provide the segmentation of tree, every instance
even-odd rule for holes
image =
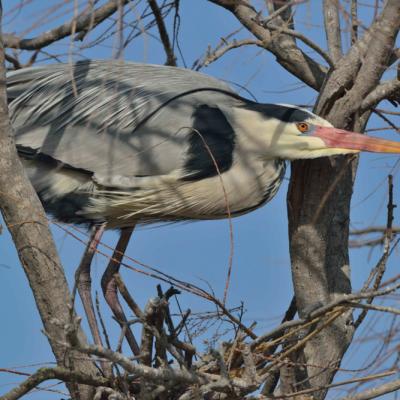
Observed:
[[[45,328],[59,367],[40,370],[12,391],[4,395],[3,399],[16,399],[45,380],[56,378],[67,383],[72,398],[92,398],[94,389],[105,398],[112,395],[116,398],[243,398],[261,389],[264,396],[324,398],[356,331],[369,309],[397,314],[400,310],[371,304],[375,297],[395,292],[399,288],[398,275],[383,283],[386,262],[396,242],[392,243],[393,196],[391,180],[389,186],[388,219],[383,236],[384,246],[382,256],[361,291],[352,293],[348,249],[350,202],[359,157],[346,156],[293,163],[288,194],[289,241],[294,291],[295,296],[281,324],[270,332],[255,333],[253,327],[248,327],[211,292],[153,272],[161,278],[208,300],[217,307],[217,317],[229,320],[235,327],[235,335],[220,349],[213,348],[199,361],[192,360],[196,350],[190,342],[180,340],[176,334],[184,327],[188,314],[174,327],[167,301],[176,291],[161,292],[142,310],[136,304],[122,280],[117,278],[119,291],[143,327],[140,351],[141,363],[132,362],[118,345],[118,352],[98,345],[89,345],[83,335],[78,319],[70,306],[70,293],[41,208],[33,191],[23,174],[10,138],[10,128],[7,122],[5,92],[3,86],[2,99],[1,187],[0,206],[17,248],[35,297]],[[216,9],[236,18],[239,30],[226,36],[194,64],[193,68],[200,69],[224,57],[232,50],[252,46],[274,55],[277,63],[298,80],[319,93],[313,110],[339,128],[363,132],[374,113],[393,129],[398,129],[391,119],[396,111],[377,108],[385,100],[397,105],[400,95],[400,82],[395,70],[400,55],[396,40],[400,25],[400,3],[396,0],[370,1],[374,20],[368,25],[358,1],[323,0],[322,8],[326,43],[322,46],[297,28],[296,13],[308,4],[314,11],[320,2],[269,0],[264,3],[247,0],[210,0]],[[137,36],[146,32],[157,34],[165,52],[166,64],[179,65],[179,26],[181,1],[146,1],[110,0],[101,2],[74,2],[72,19],[30,38],[4,33],[5,58],[10,69],[32,64],[45,53],[57,61],[53,46],[66,37],[71,43],[68,58],[77,57],[74,46],[77,41],[83,41],[82,49],[115,39],[114,56],[118,58]],[[76,354],[95,356],[119,366],[127,374],[115,379],[108,373],[99,375],[92,361]],[[372,398],[400,388],[398,379],[364,390],[350,398],[356,399]],[[181,368],[168,368],[168,357],[172,357]],[[152,363],[153,351],[159,359]],[[358,307],[363,309],[359,315],[354,312]],[[22,50],[32,52],[28,57]]]

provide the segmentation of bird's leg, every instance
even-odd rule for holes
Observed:
[[[91,264],[99,242],[105,230],[105,224],[104,224],[93,227],[90,239],[83,255],[79,266],[75,274],[75,281],[86,314],[93,339],[96,345],[102,346],[102,342],[95,314],[91,293],[91,275],[90,277]]]
[[[119,271],[120,265],[130,238],[132,234],[134,227],[121,229],[121,234],[111,260],[110,261],[101,279],[101,284],[104,296],[107,303],[111,309],[117,321],[122,327],[127,323],[127,319],[118,298],[117,287],[115,276]],[[135,356],[140,356],[140,348],[129,326],[126,326],[125,336],[132,351]]]

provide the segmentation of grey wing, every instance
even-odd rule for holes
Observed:
[[[125,180],[127,187],[130,178],[177,173],[189,177],[207,176],[215,168],[209,155],[205,157],[203,142],[205,138],[222,171],[232,162],[229,155],[232,151],[234,143],[234,132],[218,106],[219,102],[226,105],[236,100],[234,92],[223,82],[189,70],[160,66],[130,63],[91,61],[86,61],[73,64],[61,64],[25,69],[10,74],[7,79],[10,112],[17,145],[28,153],[43,154],[72,167],[89,171],[102,183],[116,184]]]

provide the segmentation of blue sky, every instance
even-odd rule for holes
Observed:
[[[246,311],[244,322],[249,325],[253,320],[257,320],[258,333],[274,325],[285,311],[292,296],[292,288],[288,247],[286,200],[287,178],[276,197],[266,206],[247,215],[234,219],[234,251],[233,270],[228,299],[229,307],[238,306],[243,300]],[[206,289],[210,285],[218,297],[222,297],[227,271],[230,247],[228,222],[224,220],[139,228],[135,233],[128,249],[128,255],[184,281],[191,282]],[[0,368],[15,368],[54,361],[46,339],[41,332],[41,325],[31,293],[8,233],[4,229],[0,241],[1,265],[0,313],[3,320],[0,345]],[[260,102],[307,104],[312,105],[316,97],[315,92],[298,84],[297,80],[280,67],[271,55],[257,48],[244,48],[229,53],[219,61],[204,69],[205,73],[246,86]],[[188,67],[207,50],[208,45],[215,46],[221,38],[237,28],[238,24],[227,12],[203,0],[181,0],[180,46]],[[396,156],[362,155],[353,197],[351,220],[352,228],[386,224],[386,175],[398,165]],[[8,13],[15,5],[15,0],[4,0],[3,4],[5,17],[4,31],[20,33],[27,27],[26,21],[35,22],[48,7],[56,5],[58,1],[32,1],[20,12]],[[148,35],[135,41],[124,51],[125,60],[164,64],[165,56],[159,43]],[[51,226],[70,283],[84,246],[59,228]],[[299,29],[325,48],[325,40],[321,30],[320,1],[314,0],[298,8]],[[370,251],[365,249],[351,251],[352,278],[354,289],[359,288],[370,269],[379,260],[380,248]],[[148,298],[155,295],[157,281],[128,270],[122,272],[127,284],[138,303],[143,306]],[[184,293],[179,298],[182,309],[190,308],[195,312],[213,309],[212,305],[192,295]],[[112,43],[85,51],[88,57],[99,59],[110,58],[113,53]],[[103,256],[97,256],[93,268],[93,280],[97,288],[107,261]],[[11,388],[20,377],[0,373],[0,395]],[[360,366],[374,349],[371,345],[366,353],[354,355],[349,351],[348,366]],[[34,28],[26,34],[30,36],[64,20],[64,7],[60,9],[60,19],[41,23],[40,29]],[[107,308],[102,306],[115,345],[118,329],[110,318]],[[48,393],[34,393],[26,398],[39,399],[57,399],[59,395]],[[118,238],[114,232],[107,232],[104,241],[112,247]],[[395,252],[389,264],[389,276],[395,269],[400,256]],[[367,24],[371,17],[369,7],[361,7],[361,15]],[[64,41],[56,48],[68,55],[69,41]],[[400,182],[395,174],[395,199],[398,198]],[[243,30],[237,36],[242,38],[250,36]],[[379,121],[372,120],[371,126],[381,126]],[[33,366],[21,370],[34,371]],[[183,60],[179,59],[179,65],[183,67]],[[389,132],[386,137],[396,137]],[[285,178],[291,174],[289,167]]]

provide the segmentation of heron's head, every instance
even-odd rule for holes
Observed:
[[[252,112],[256,114],[254,126],[251,128],[258,138],[264,141],[266,146],[262,151],[266,152],[268,158],[278,158],[290,160],[307,159],[344,154],[357,153],[361,151],[384,153],[400,153],[400,142],[390,141],[336,128],[326,120],[304,109],[288,105],[259,104]]]

